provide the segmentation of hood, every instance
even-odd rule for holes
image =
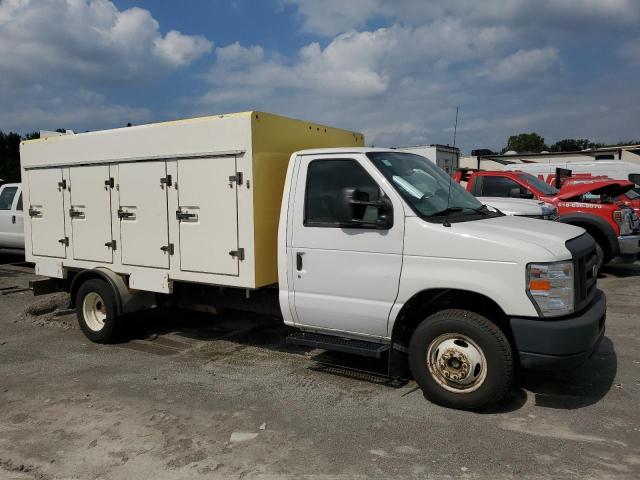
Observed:
[[[502,216],[466,222],[452,223],[450,227],[424,221],[416,217],[407,217],[405,241],[405,255],[464,259],[484,261],[523,263],[534,262],[557,261],[571,258],[571,254],[566,247],[566,242],[583,234],[586,230],[572,225],[518,216]],[[430,231],[425,235],[424,230]]]
[[[468,222],[464,225],[473,228],[476,237],[482,237],[493,240],[497,237],[501,237],[512,243],[520,241],[534,244],[548,251],[558,258],[567,257],[568,251],[565,245],[566,241],[583,234],[585,229],[574,226],[556,222],[543,221],[538,219],[505,216],[481,221]]]
[[[600,195],[605,194],[614,197],[621,195],[634,188],[635,184],[631,182],[622,180],[609,180],[593,180],[575,181],[563,187],[555,197],[561,200],[565,200],[585,194],[590,193],[596,195]]]
[[[545,202],[537,200],[500,197],[476,197],[482,203],[495,208],[508,215],[530,216],[539,215],[543,215],[543,208]]]

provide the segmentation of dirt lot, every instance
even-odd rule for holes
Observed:
[[[130,317],[127,337],[121,344],[106,346],[89,343],[75,325],[75,316],[54,310],[65,301],[60,297],[33,297],[25,287],[34,274],[28,266],[10,265],[20,259],[3,257],[0,267],[0,479],[37,479],[360,478],[521,478],[526,477],[581,478],[640,478],[640,266],[609,266],[599,283],[609,299],[607,336],[597,354],[576,372],[524,373],[509,401],[492,411],[477,413],[448,410],[427,402],[413,382],[394,389],[378,377],[362,378],[322,366],[317,360],[342,362],[357,368],[358,360],[284,345],[285,328],[275,319],[230,313],[216,316],[179,311],[160,311]]]

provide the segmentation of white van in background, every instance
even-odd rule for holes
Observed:
[[[535,175],[549,183],[554,183],[556,168],[570,169],[574,175],[606,176],[615,180],[625,180],[630,181],[636,184],[635,191],[640,194],[640,165],[635,163],[612,160],[601,160],[597,161],[582,161],[542,163],[521,163],[505,165],[504,170],[516,170],[526,172]]]
[[[17,183],[8,183],[0,186],[0,252],[9,253],[22,253],[24,249],[23,205],[21,184]]]

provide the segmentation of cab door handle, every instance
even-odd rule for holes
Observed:
[[[297,271],[301,271],[303,267],[303,258],[302,260],[303,253],[299,252],[297,252],[296,255],[296,267]]]
[[[12,215],[12,224],[15,224],[16,222],[16,215]]]

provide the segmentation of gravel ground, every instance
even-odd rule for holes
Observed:
[[[375,376],[362,377],[323,367],[318,361],[341,362],[355,368],[361,360],[283,344],[287,331],[277,319],[229,312],[218,316],[174,310],[163,310],[127,317],[128,331],[122,343],[106,346],[89,343],[78,329],[74,316],[56,310],[65,306],[65,296],[33,297],[25,287],[34,276],[31,267],[15,264],[19,259],[2,257],[0,268],[0,479],[74,479],[335,478],[640,478],[640,265],[608,266],[599,284],[609,298],[607,335],[596,355],[577,371],[550,373],[523,373],[510,399],[493,410],[479,413],[449,410],[427,402],[413,381],[397,389]]]

